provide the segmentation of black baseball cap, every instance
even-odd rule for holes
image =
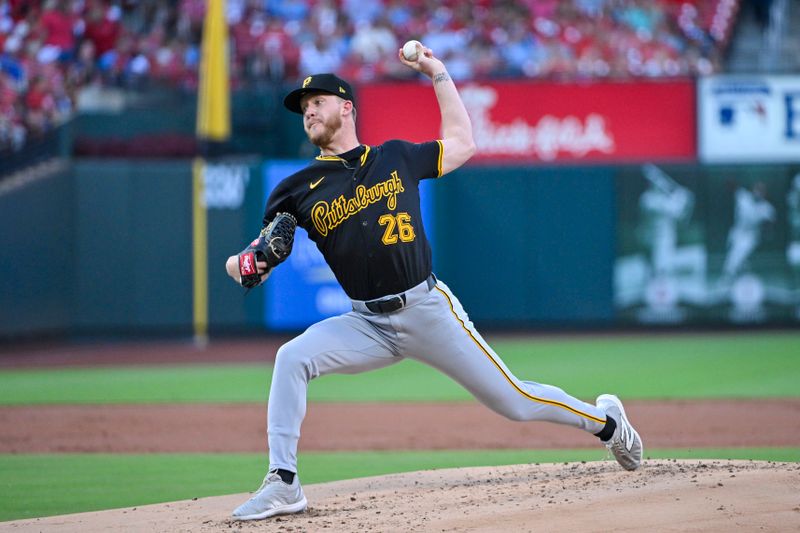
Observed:
[[[351,85],[336,75],[329,73],[323,73],[306,77],[302,82],[300,87],[290,92],[284,99],[284,106],[291,111],[302,115],[302,110],[300,104],[301,99],[305,94],[313,92],[321,92],[335,95],[355,103]]]

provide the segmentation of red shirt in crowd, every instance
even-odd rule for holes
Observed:
[[[120,26],[119,22],[110,20],[106,16],[102,16],[88,22],[85,33],[86,37],[93,42],[97,57],[101,56],[106,52],[113,49],[120,33]]]
[[[75,38],[73,32],[75,21],[73,17],[68,13],[57,9],[47,10],[42,13],[40,24],[46,35],[45,40],[45,44],[53,45],[65,50],[71,50],[75,44]]]
[[[53,109],[54,105],[54,101],[53,97],[49,92],[45,81],[40,79],[34,85],[28,92],[25,98],[26,107],[31,110],[40,110],[49,111]]]

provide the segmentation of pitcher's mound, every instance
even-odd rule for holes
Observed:
[[[128,531],[198,532],[235,531],[334,531],[338,532],[389,531],[660,531],[797,530],[800,526],[800,464],[745,461],[699,461],[649,460],[637,472],[624,472],[614,462],[503,466],[426,471],[311,485],[304,487],[311,506],[305,513],[253,522],[236,522],[229,519],[229,513],[249,496],[244,494],[5,523],[0,524],[0,531],[79,531],[83,532]]]

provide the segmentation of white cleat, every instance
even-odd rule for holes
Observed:
[[[285,484],[277,473],[269,472],[264,479],[261,486],[249,500],[237,508],[232,514],[234,520],[258,520],[277,515],[303,512],[307,507],[307,500],[299,481],[299,477],[296,473],[292,484]]]
[[[626,415],[623,405],[616,395],[604,394],[597,397],[596,405],[617,422],[617,426],[612,437],[607,441],[603,442],[623,468],[630,471],[635,470],[640,467],[643,454],[643,442],[637,431],[633,428]]]

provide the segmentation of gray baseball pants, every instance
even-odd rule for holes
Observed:
[[[270,469],[279,468],[297,472],[297,449],[301,425],[306,413],[308,382],[316,377],[333,373],[355,374],[384,367],[408,358],[428,364],[447,375],[464,387],[486,406],[511,420],[526,421],[546,421],[573,426],[594,434],[604,427],[606,419],[604,411],[573,397],[556,387],[518,379],[480,336],[457,299],[443,282],[439,281],[431,290],[426,281],[406,292],[406,305],[398,311],[386,314],[369,313],[363,302],[353,301],[354,311],[321,321],[281,347],[277,354],[268,403],[268,434]]]

